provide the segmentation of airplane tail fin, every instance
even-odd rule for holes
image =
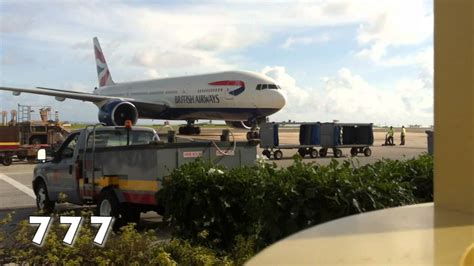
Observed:
[[[98,77],[99,85],[100,87],[104,86],[113,85],[116,83],[113,80],[108,67],[104,56],[97,37],[94,37],[93,40],[94,49],[96,64]]]

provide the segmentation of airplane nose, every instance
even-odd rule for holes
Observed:
[[[276,95],[274,103],[277,108],[279,109],[283,108],[286,104],[286,96],[281,92],[280,91],[276,91]]]

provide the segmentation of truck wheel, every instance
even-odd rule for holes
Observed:
[[[12,164],[12,157],[10,156],[7,156],[3,157],[2,163],[4,166],[8,166]]]
[[[364,148],[364,155],[367,157],[371,156],[372,152],[370,148],[366,148],[365,150]]]
[[[266,156],[269,160],[271,157],[271,152],[268,150],[264,150],[262,153],[262,155]]]
[[[126,221],[124,219],[124,215],[120,211],[120,204],[117,199],[113,191],[109,189],[101,191],[99,198],[96,209],[96,214],[99,216],[112,216],[114,219],[113,229],[116,230],[125,225],[126,225]]]
[[[277,161],[278,160],[282,159],[283,155],[282,151],[278,150],[274,152],[274,157]]]
[[[198,135],[200,135],[201,131],[200,127],[194,127],[192,131],[193,131],[193,134]]]
[[[342,155],[342,150],[335,148],[333,151],[334,157],[337,158],[341,157]]]
[[[155,210],[156,211],[158,215],[163,216],[164,216],[165,212],[165,208],[161,205],[158,205]]]
[[[319,153],[320,157],[326,157],[327,155],[327,148],[323,148],[321,149],[320,149]]]
[[[311,148],[313,149],[310,149],[309,153],[311,158],[317,158],[319,154],[317,149]]]
[[[110,189],[106,189],[101,192],[97,206],[96,211],[97,215],[102,216],[110,216],[114,217],[114,222],[113,229],[117,230],[129,223],[135,223],[138,225],[140,218],[140,211],[126,204],[121,204],[116,197],[114,192]]]
[[[307,153],[307,152],[305,148],[302,148],[298,149],[298,152],[301,157],[304,158]]]
[[[357,156],[358,154],[358,149],[354,147],[352,147],[350,152],[352,156]]]
[[[55,202],[50,200],[48,195],[46,186],[44,182],[43,181],[39,181],[37,185],[35,190],[36,200],[37,209],[42,212],[46,214],[52,213],[54,210],[55,206]]]

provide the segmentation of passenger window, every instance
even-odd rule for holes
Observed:
[[[256,88],[256,90],[261,90],[261,84],[258,84]]]
[[[263,84],[262,86],[262,90],[268,89],[267,88],[267,84]]]

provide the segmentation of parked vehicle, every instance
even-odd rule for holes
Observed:
[[[50,148],[63,141],[65,136],[69,134],[69,130],[63,126],[63,123],[59,121],[57,114],[55,120],[51,119],[49,114],[52,108],[48,107],[41,107],[33,108],[32,106],[18,105],[18,110],[11,110],[11,120],[7,121],[7,112],[2,112],[2,120],[0,126],[0,163],[6,166],[10,165],[13,161],[13,157],[16,156],[21,161],[26,159],[30,161],[35,161],[37,151],[41,148]],[[31,114],[36,109],[39,113],[40,119],[36,120],[32,119]]]
[[[192,161],[199,157],[230,167],[245,165],[253,165],[256,157],[256,145],[246,142],[214,142],[210,141],[194,142],[166,142],[159,141],[155,131],[149,128],[137,127],[116,127],[91,126],[72,132],[53,155],[51,159],[37,165],[34,171],[33,187],[37,198],[38,209],[46,211],[53,211],[60,193],[64,193],[70,203],[81,205],[97,205],[97,214],[103,216],[114,216],[116,225],[122,225],[128,222],[138,222],[140,212],[155,211],[162,215],[163,209],[155,199],[155,194],[161,187],[162,180],[170,175],[171,171],[182,164]]]

